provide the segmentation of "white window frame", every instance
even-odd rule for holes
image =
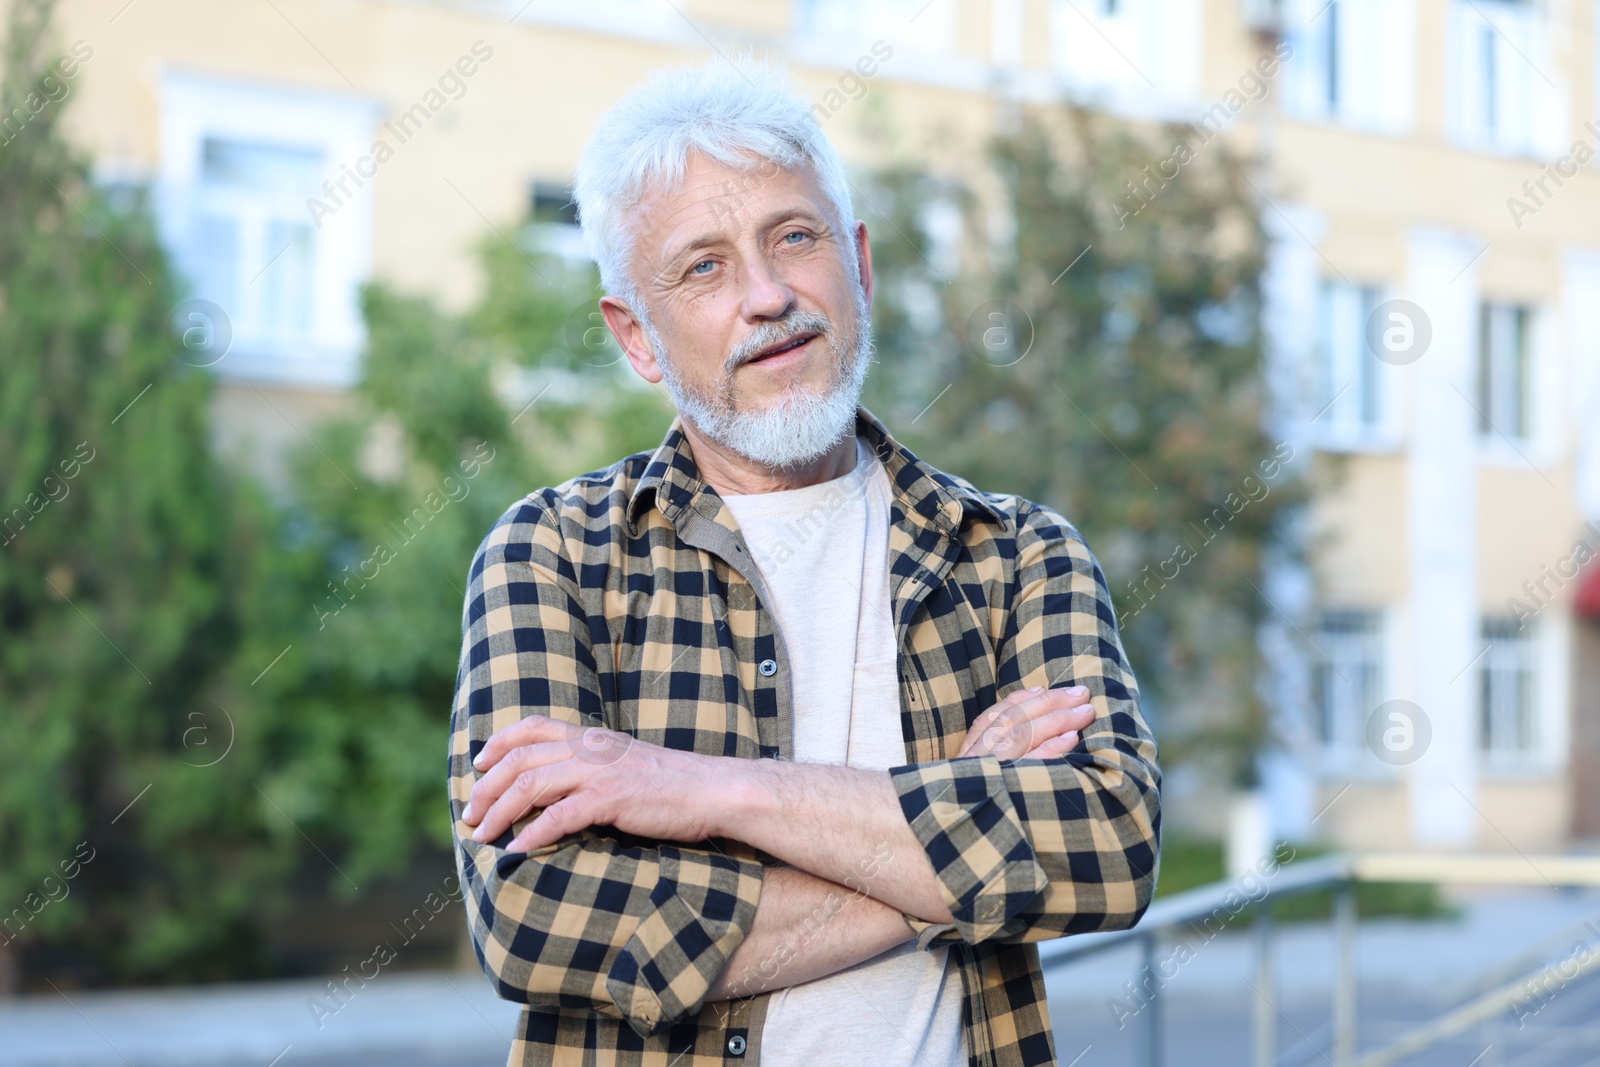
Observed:
[[[892,48],[897,59],[903,51],[909,57],[948,57],[953,50],[957,0],[793,0],[792,23],[798,47],[802,50],[819,50],[852,57],[868,50],[880,38]]]
[[[1473,709],[1475,742],[1484,771],[1507,773],[1530,772],[1544,768],[1549,745],[1539,710],[1544,702],[1539,620],[1533,620],[1517,631],[1511,624],[1515,621],[1488,616],[1481,622],[1480,635],[1484,649],[1473,669],[1474,688]],[[1490,633],[1492,627],[1513,629],[1509,635]],[[1520,694],[1514,690],[1517,685],[1524,686]]]
[[[569,266],[580,267],[593,262],[583,239],[581,227],[577,222],[560,221],[538,218],[535,209],[539,198],[559,188],[562,195],[570,202],[571,188],[564,183],[540,178],[531,184],[529,199],[530,207],[529,218],[522,235],[530,248],[555,256]]]
[[[160,230],[167,247],[181,255],[194,239],[196,193],[201,184],[203,143],[209,138],[316,150],[321,153],[323,174],[330,179],[371,151],[382,109],[376,101],[346,95],[252,83],[181,70],[165,70],[160,81],[161,143],[157,201]],[[313,225],[311,315],[305,338],[289,343],[235,333],[229,351],[210,368],[221,377],[279,384],[343,388],[357,381],[365,331],[359,304],[359,286],[370,276],[372,247],[372,184],[381,179],[381,172],[317,225],[308,206],[305,219]]]
[[[1204,36],[1204,5],[1198,0],[1116,0],[1115,12],[1108,12],[1106,0],[1049,0],[1049,50],[1052,72],[1071,96],[1087,99],[1105,99],[1117,104],[1133,102],[1181,103],[1190,107],[1201,100]]]
[[[1522,470],[1533,476],[1563,462],[1568,452],[1566,412],[1564,402],[1568,372],[1564,365],[1560,315],[1541,302],[1517,297],[1507,298],[1484,294],[1475,307],[1470,333],[1472,340],[1468,380],[1460,384],[1476,410],[1471,415],[1481,461],[1487,465]],[[1499,417],[1495,405],[1485,406],[1480,384],[1483,310],[1483,305],[1523,307],[1527,312],[1524,390],[1524,428],[1521,434],[1511,432],[1512,427]],[[1480,431],[1484,415],[1492,421],[1498,430]]]
[[[1317,447],[1327,451],[1368,452],[1391,452],[1399,448],[1394,381],[1388,365],[1378,359],[1368,343],[1367,331],[1372,314],[1390,296],[1384,287],[1322,278],[1316,293],[1316,337],[1313,356],[1315,383],[1313,388],[1315,419],[1313,426]]]
[[[1526,304],[1489,300],[1479,302],[1479,318],[1473,364],[1477,431],[1481,439],[1491,445],[1508,440],[1515,444],[1532,440],[1537,422],[1534,402],[1535,386],[1534,352],[1535,310]]]
[[[691,26],[685,23],[683,14],[671,0],[586,0],[582,4],[565,0],[515,0],[507,8],[514,24],[546,25],[668,44],[703,47],[704,41]]]
[[[1416,81],[1416,0],[1284,0],[1285,36],[1294,53],[1284,64],[1283,106],[1290,115],[1310,121],[1337,123],[1367,132],[1397,136],[1411,134],[1415,123]]]
[[[926,256],[930,265],[942,276],[953,278],[960,274],[964,233],[964,219],[960,206],[952,196],[935,194],[923,202],[916,211],[920,227],[927,240]]]
[[[1367,746],[1365,732],[1367,719],[1386,698],[1390,688],[1394,638],[1391,613],[1382,608],[1329,605],[1322,609],[1309,662],[1311,673],[1311,733],[1316,753],[1315,762],[1320,775],[1383,779],[1393,778],[1396,769],[1377,758]],[[1372,624],[1368,633],[1338,634],[1327,628],[1330,615],[1364,615]],[[1327,713],[1326,686],[1336,694],[1333,742],[1327,738],[1324,719]],[[1367,669],[1360,666],[1362,651],[1371,656]]]
[[[1568,112],[1566,93],[1559,88],[1562,72],[1554,63],[1548,5],[1532,0],[1451,0],[1447,16],[1446,49],[1446,129],[1451,142],[1479,151],[1552,158],[1563,151]]]

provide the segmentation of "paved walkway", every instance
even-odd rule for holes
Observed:
[[[32,995],[0,1007],[0,1067],[448,1067],[500,1067],[504,1062],[518,1006],[496,999],[479,973],[381,973],[339,1005],[318,981],[288,981],[173,990]],[[1361,984],[1363,1044],[1400,1031],[1471,995],[1476,975],[1506,981],[1510,968],[1543,942],[1548,960],[1570,954],[1582,921],[1600,915],[1600,893],[1483,893],[1467,899],[1459,920],[1418,922],[1382,920],[1362,924],[1356,951]],[[1201,943],[1164,990],[1168,1064],[1180,1067],[1247,1063],[1253,950],[1246,930]],[[1119,950],[1050,972],[1048,984],[1062,1067],[1114,1067],[1132,1062],[1133,1026],[1118,1027],[1110,1004],[1138,967],[1133,953]],[[1334,953],[1327,924],[1303,924],[1280,929],[1274,997],[1282,1011],[1282,1048],[1303,1047],[1302,1061],[1321,1063],[1313,1046],[1325,1046]],[[1563,990],[1527,1032],[1472,1033],[1437,1062],[1463,1067],[1487,1042],[1559,1044],[1557,1029],[1600,1012],[1600,981]],[[1600,934],[1588,932],[1586,944],[1600,947]],[[1494,1052],[1479,1067],[1498,1062]]]
[[[1459,901],[1459,919],[1418,921],[1398,919],[1366,920],[1359,925],[1355,963],[1364,989],[1455,991],[1467,979],[1490,968],[1510,965],[1552,938],[1560,945],[1551,956],[1565,955],[1586,920],[1595,920],[1597,930],[1586,933],[1587,945],[1600,952],[1600,891],[1514,891],[1475,892]],[[1242,927],[1205,942],[1191,935],[1193,957],[1180,965],[1166,989],[1176,996],[1227,996],[1249,988],[1246,981],[1253,977],[1254,947],[1250,932]],[[1279,994],[1286,1000],[1327,998],[1332,992],[1334,944],[1330,923],[1281,924],[1277,930],[1275,959]],[[1102,955],[1050,972],[1051,997],[1108,996],[1134,976],[1139,963],[1132,948]]]
[[[0,1008],[0,1067],[246,1067],[329,1065],[407,1067],[499,1067],[505,1063],[518,1006],[497,998],[479,973],[380,974],[337,1005],[319,981],[284,981],[177,990],[32,995]]]
[[[1463,900],[1457,920],[1372,920],[1360,925],[1355,950],[1358,979],[1359,1048],[1369,1049],[1395,1039],[1492,988],[1519,978],[1537,967],[1571,958],[1577,946],[1600,952],[1600,920],[1590,930],[1583,922],[1600,919],[1600,893],[1551,891],[1479,892]],[[1173,1067],[1238,1067],[1252,1062],[1252,1018],[1255,1005],[1253,937],[1248,929],[1223,933],[1208,943],[1192,937],[1193,953],[1161,990],[1165,1063]],[[1521,1019],[1506,1011],[1404,1062],[1405,1067],[1567,1067],[1600,1063],[1600,978],[1591,975],[1568,984],[1553,978],[1544,1005],[1531,1001]],[[1137,1032],[1145,1011],[1126,984],[1137,977],[1140,962],[1135,949],[1118,949],[1046,972],[1060,1067],[1133,1067]],[[1329,923],[1280,925],[1274,955],[1276,982],[1270,992],[1276,1011],[1280,1064],[1320,1066],[1330,1062],[1334,943]],[[1168,952],[1157,952],[1157,962],[1173,958]]]

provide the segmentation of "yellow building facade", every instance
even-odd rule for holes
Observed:
[[[1310,570],[1279,574],[1264,586],[1284,626],[1272,646],[1280,744],[1264,760],[1264,804],[1273,836],[1369,846],[1552,850],[1600,835],[1600,625],[1577,609],[1600,548],[1600,186],[1592,161],[1600,146],[1594,3],[1549,0],[510,0],[62,0],[57,30],[79,59],[67,132],[91,153],[99,181],[150,185],[165,240],[202,297],[227,310],[232,347],[219,364],[218,435],[224,447],[282,448],[342,401],[359,368],[362,331],[355,287],[373,277],[461,308],[477,291],[473,243],[492,231],[508,239],[534,206],[559,215],[577,156],[599,116],[651,67],[755,50],[788,61],[848,165],[864,169],[908,153],[936,171],[961,172],[1011,103],[1074,97],[1136,120],[1191,120],[1267,157],[1263,212],[1274,239],[1266,290],[1281,433],[1311,451],[1344,457],[1345,479],[1316,503]]]

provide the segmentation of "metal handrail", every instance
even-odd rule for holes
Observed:
[[[1154,901],[1134,928],[1083,934],[1042,943],[1039,947],[1041,962],[1046,969],[1085,956],[1112,949],[1146,938],[1154,931],[1165,930],[1203,920],[1228,907],[1228,901],[1238,893],[1236,878],[1177,893]],[[1252,902],[1328,888],[1350,879],[1352,874],[1351,857],[1335,854],[1281,866],[1268,885],[1266,895]]]
[[[1140,946],[1141,974],[1153,975],[1157,942],[1174,931],[1220,917],[1224,923],[1253,904],[1259,908],[1255,921],[1254,1061],[1258,1067],[1272,1067],[1277,1058],[1277,1010],[1271,1001],[1273,924],[1271,909],[1258,906],[1273,900],[1325,889],[1334,889],[1335,973],[1333,1000],[1334,1067],[1386,1067],[1525,999],[1521,980],[1505,984],[1377,1049],[1357,1055],[1357,995],[1354,955],[1357,922],[1354,889],[1358,882],[1505,886],[1600,887],[1600,856],[1549,856],[1417,853],[1337,853],[1254,872],[1262,884],[1241,896],[1243,876],[1181,892],[1152,903],[1135,928],[1052,940],[1039,946],[1041,964],[1047,971],[1104,951],[1130,945]],[[1161,1067],[1160,987],[1146,987],[1148,997],[1141,1006],[1137,1041],[1139,1067]]]
[[[1575,937],[1600,932],[1600,912],[1595,912],[1541,938],[1514,958],[1489,968],[1453,985],[1444,987],[1438,991],[1437,1003],[1459,1003],[1483,996],[1507,982],[1537,971],[1552,957],[1571,946]]]

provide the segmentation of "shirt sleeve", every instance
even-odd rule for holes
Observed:
[[[1018,525],[1015,594],[996,656],[997,699],[1021,687],[1086,685],[1096,714],[1073,753],[1047,758],[963,757],[895,767],[890,772],[904,814],[929,857],[954,923],[939,924],[905,915],[921,947],[957,941],[1013,943],[1134,926],[1148,906],[1154,890],[1160,826],[1159,773],[1155,741],[1139,709],[1137,686],[1118,635],[1110,595],[1098,562],[1073,526],[1052,510],[1023,503]],[[969,720],[986,708],[968,709]]]
[[[479,546],[470,570],[449,749],[449,788],[453,838],[476,957],[502,998],[535,1005],[583,1008],[622,1019],[646,1037],[696,1012],[732,953],[752,927],[762,884],[760,862],[708,848],[644,841],[595,827],[532,852],[511,852],[505,846],[541,809],[530,812],[495,843],[476,843],[460,817],[478,775],[471,762],[494,732],[535,713],[585,725],[607,724],[589,625],[555,518],[535,497],[509,509]]]

